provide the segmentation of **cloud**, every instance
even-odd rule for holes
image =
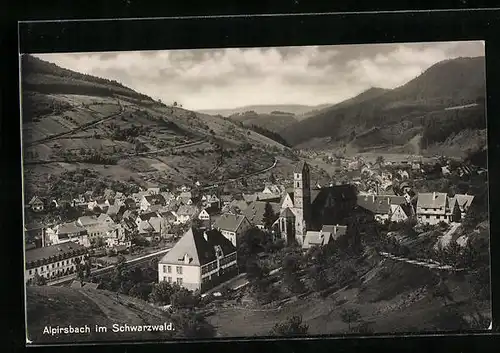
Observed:
[[[484,42],[471,42],[453,42],[320,46],[230,49],[207,49],[160,51],[46,54],[36,55],[59,66],[80,72],[116,80],[140,92],[165,102],[179,101],[188,109],[219,109],[256,104],[307,104],[311,105],[339,102],[372,87],[394,88],[409,81],[437,62],[447,59],[462,56],[484,56]]]

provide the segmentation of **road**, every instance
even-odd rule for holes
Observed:
[[[163,255],[169,252],[171,248],[167,248],[159,251],[126,261],[125,264],[129,267],[134,267],[145,262],[161,255]],[[77,275],[72,274],[47,283],[47,285],[52,286],[63,284],[71,281],[75,279]],[[91,272],[91,276],[95,276],[99,277],[100,276],[108,273],[112,271],[115,267],[115,265],[111,265],[106,267],[95,270]]]
[[[228,183],[236,181],[253,176],[264,173],[276,167],[278,161],[275,157],[274,160],[273,165],[264,169],[254,172],[235,178],[233,178],[225,180],[218,182],[217,181],[215,185],[209,185],[201,186],[197,189],[201,190],[205,190],[214,188],[218,188],[220,185],[224,185]]]
[[[52,135],[39,140],[33,141],[29,143],[26,143],[26,147],[34,146],[40,144],[66,136],[74,134],[76,132],[85,130],[107,121],[115,118],[123,113],[124,109],[119,100],[117,100],[118,106],[119,104],[120,111],[112,114],[106,117],[82,125],[67,132]]]

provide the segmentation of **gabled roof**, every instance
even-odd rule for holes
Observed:
[[[101,213],[98,217],[97,219],[99,223],[108,223],[107,221],[113,222],[113,221],[110,216],[104,213]]]
[[[213,206],[206,208],[204,208],[204,212],[205,211],[211,216],[217,214],[219,211],[217,207],[211,207]]]
[[[25,258],[27,263],[39,260],[47,259],[51,257],[56,255],[65,254],[75,250],[81,250],[85,249],[85,247],[76,243],[72,242],[69,242],[61,244],[37,248],[25,252]]]
[[[37,196],[33,196],[31,200],[29,201],[29,205],[32,205],[38,203],[43,203],[43,201]]]
[[[82,233],[86,232],[85,228],[79,225],[75,222],[70,222],[68,223],[64,223],[57,226],[57,234],[80,233]]]
[[[214,223],[214,228],[228,231],[235,232],[237,231],[245,219],[245,216],[241,215],[228,214],[224,214]]]
[[[246,201],[248,203],[256,201],[258,199],[258,195],[256,194],[243,194],[242,196],[245,202]]]
[[[190,205],[181,205],[177,211],[176,213],[179,215],[194,216],[198,211],[197,207]]]
[[[157,217],[158,216],[156,212],[149,212],[141,214],[138,217],[143,221],[149,221],[149,219],[153,217]]]
[[[471,204],[474,198],[474,196],[473,195],[461,194],[456,194],[455,197],[461,209],[463,209],[469,207],[470,207]]]
[[[418,193],[417,208],[435,209],[445,208],[447,200],[447,194],[445,193],[434,192],[434,193]]]
[[[78,218],[78,223],[85,227],[86,226],[94,225],[98,223],[99,223],[98,218],[94,216],[83,216]]]
[[[249,222],[255,225],[263,225],[263,218],[265,210],[265,206],[267,202],[261,201],[255,201],[250,203],[248,207],[243,211],[243,215],[249,220]],[[279,203],[269,202],[272,207],[275,214],[278,215],[281,209],[281,205]]]
[[[402,196],[390,195],[358,195],[357,200],[358,205],[376,214],[386,214],[390,213],[391,209],[390,205],[398,205],[406,203],[406,199]]]
[[[220,246],[225,257],[226,256],[236,251],[234,245],[217,230],[204,231],[198,229],[190,228],[174,246],[159,262],[161,264],[171,264],[202,266],[217,259],[215,247]],[[188,263],[185,262],[184,258],[188,258]],[[205,239],[204,233],[207,233],[207,239]]]
[[[144,197],[148,203],[153,204],[165,204],[166,202],[164,197],[160,194],[153,194],[151,195],[145,195]]]

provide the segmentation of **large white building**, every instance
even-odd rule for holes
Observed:
[[[441,222],[449,223],[460,219],[460,210],[457,202],[450,202],[450,199],[446,193],[432,192],[434,193],[419,193],[418,195],[416,212],[418,221],[425,224],[437,224]]]
[[[171,283],[175,283],[189,290],[194,290],[205,291],[238,275],[236,247],[217,230],[211,230],[207,231],[191,228],[183,236],[176,244],[158,263],[158,268],[159,282],[164,281]]]
[[[85,256],[87,252],[85,247],[73,242],[69,242],[61,244],[48,246],[25,251],[25,281],[28,282],[32,280],[36,274],[47,279],[72,273],[76,271],[77,263],[81,263],[85,260]]]

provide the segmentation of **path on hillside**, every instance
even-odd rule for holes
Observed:
[[[465,270],[462,268],[455,268],[449,265],[443,265],[436,262],[432,262],[428,260],[414,260],[407,258],[398,256],[385,252],[379,252],[380,256],[393,260],[410,264],[431,269],[451,271],[459,272]]]
[[[246,178],[264,173],[276,167],[276,166],[278,162],[277,158],[274,158],[274,161],[272,165],[261,170],[257,171],[238,177],[225,180],[219,182],[215,182],[215,185],[207,185],[201,186],[196,189],[200,190],[204,190],[209,189],[216,188],[222,185],[223,185]]]
[[[453,235],[462,223],[452,222],[450,226],[450,228],[443,236],[439,238],[434,247],[437,250],[440,244],[441,247],[445,247],[449,245],[452,239]]]
[[[123,113],[124,109],[119,100],[116,101],[120,109],[119,112],[113,113],[107,116],[100,119],[95,120],[89,123],[82,124],[82,125],[69,131],[48,136],[39,140],[29,142],[24,145],[27,147],[29,147],[37,145],[60,138],[65,136],[74,134],[76,132],[85,130],[107,121],[115,118]]]

